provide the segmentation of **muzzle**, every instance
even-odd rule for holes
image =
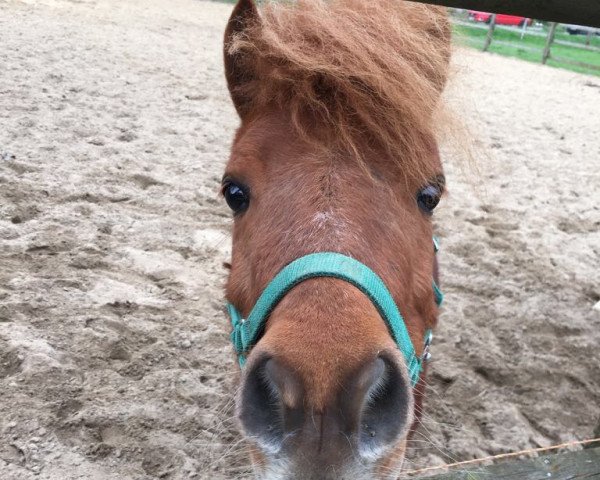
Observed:
[[[413,388],[418,382],[423,362],[429,358],[429,348],[432,338],[432,332],[429,328],[425,334],[423,355],[417,356],[403,317],[391,294],[380,277],[366,265],[351,257],[336,252],[320,252],[302,256],[283,267],[262,292],[247,318],[243,318],[237,309],[229,302],[227,306],[233,327],[231,340],[238,355],[240,366],[243,367],[250,350],[259,340],[262,335],[269,315],[289,291],[295,286],[308,279],[322,277],[336,278],[352,284],[368,297],[386,323],[392,337],[405,359]],[[436,303],[438,307],[443,303],[443,295],[436,282],[432,280],[432,286]],[[438,241],[434,236],[433,241],[435,253],[439,248]]]

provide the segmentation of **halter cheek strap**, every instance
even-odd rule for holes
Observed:
[[[243,318],[239,312],[231,303],[226,304],[233,326],[231,338],[241,366],[245,363],[246,357],[252,346],[257,343],[263,331],[268,317],[280,301],[293,287],[310,278],[329,277],[343,280],[353,285],[365,294],[371,301],[385,321],[396,344],[404,356],[413,387],[418,382],[423,360],[427,358],[429,345],[432,337],[431,330],[427,330],[425,336],[425,348],[422,357],[417,357],[404,320],[391,294],[379,276],[364,264],[348,256],[333,252],[319,252],[300,257],[286,266],[275,276],[262,293],[247,318]],[[434,281],[432,285],[437,305],[441,305],[444,296]],[[434,248],[437,253],[437,240],[434,238]]]

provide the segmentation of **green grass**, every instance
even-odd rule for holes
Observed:
[[[503,55],[514,57],[527,61],[540,63],[546,40],[545,37],[534,36],[526,33],[522,40],[520,30],[510,31],[496,28],[489,51]],[[600,71],[589,68],[563,63],[552,59],[552,56],[563,57],[574,61],[588,63],[600,67],[600,52],[581,48],[553,43],[550,58],[547,64],[553,66],[591,75],[600,76]],[[483,46],[488,30],[469,26],[455,25],[454,29],[456,41],[460,44],[479,49]],[[555,35],[555,40],[566,41],[584,46],[586,41],[586,35],[569,35],[560,26]],[[590,47],[600,48],[600,36],[594,35],[591,39]],[[509,42],[515,44],[510,46],[498,44],[494,40]],[[543,34],[547,33],[548,28],[544,27]],[[536,47],[537,51],[532,51],[528,49]]]

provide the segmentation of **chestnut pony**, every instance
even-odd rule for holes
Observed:
[[[427,333],[436,325],[438,309],[432,278],[438,275],[433,245],[431,214],[444,191],[444,179],[435,138],[435,119],[447,76],[450,51],[450,27],[443,9],[397,0],[299,0],[295,2],[265,2],[259,10],[252,0],[238,0],[225,31],[225,71],[231,98],[241,119],[223,179],[223,195],[234,213],[232,262],[226,292],[234,325],[233,339],[243,366],[236,413],[251,444],[251,457],[257,476],[266,479],[394,479],[401,467],[407,440],[421,407],[425,372],[421,368]],[[335,271],[281,280],[281,271],[296,261],[314,268],[314,253]],[[399,329],[407,333],[403,341],[397,336],[381,304],[399,313]],[[350,281],[336,270],[336,261],[360,270],[358,281]],[[267,295],[267,306],[258,307],[268,288],[285,291]],[[248,315],[261,317],[242,335]],[[364,285],[366,276],[378,286]]]

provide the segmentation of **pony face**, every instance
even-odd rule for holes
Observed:
[[[390,91],[384,99],[370,76],[378,70],[360,62],[370,62],[371,54],[353,58],[348,50],[337,56],[321,49],[323,32],[328,39],[338,29],[346,42],[357,12],[363,14],[361,2],[338,2],[345,7],[331,12],[331,23],[319,24],[324,2],[310,1],[265,10],[261,17],[251,0],[241,0],[234,10],[225,35],[225,63],[229,89],[242,122],[236,134],[223,179],[223,193],[234,214],[232,262],[225,296],[243,315],[247,315],[266,286],[283,267],[303,255],[318,252],[338,252],[361,261],[381,277],[401,311],[417,355],[421,355],[425,332],[436,324],[437,309],[430,281],[436,268],[432,237],[431,214],[444,190],[442,169],[431,127],[430,98],[395,101],[403,96]],[[260,479],[394,478],[400,469],[409,432],[420,410],[424,376],[413,389],[404,359],[375,305],[355,286],[336,278],[312,278],[292,288],[270,314],[263,333],[249,354],[243,372],[236,410],[243,430],[252,443],[252,459]],[[433,18],[428,6],[409,7],[404,21],[420,22],[424,42],[430,41],[427,19]],[[417,61],[413,68],[431,96],[441,89],[443,73],[433,75]],[[389,144],[398,133],[386,122],[403,117],[412,126],[397,143]],[[312,64],[297,72],[299,45],[313,48]],[[303,38],[280,39],[291,24]],[[344,70],[335,60],[346,56],[350,67]],[[425,118],[414,119],[416,104]],[[365,104],[365,91],[373,102]]]

